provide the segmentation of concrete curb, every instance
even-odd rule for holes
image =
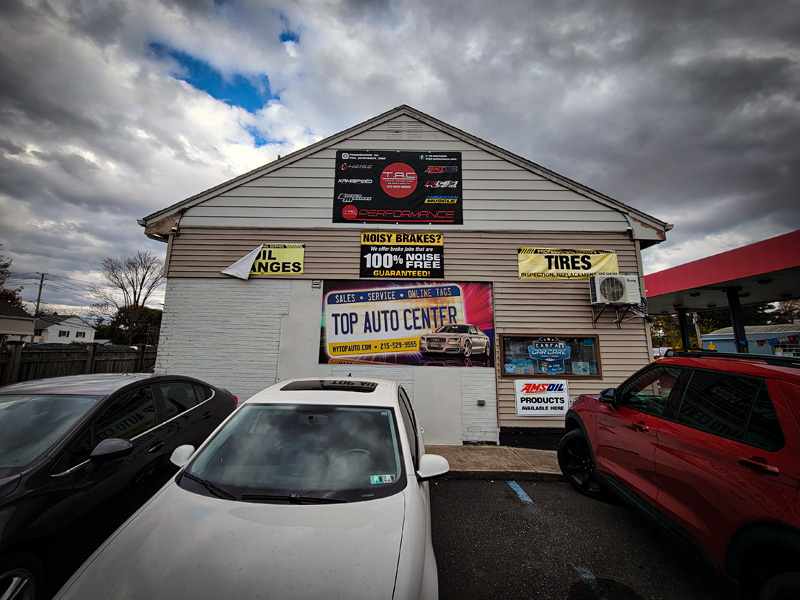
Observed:
[[[563,475],[559,473],[543,473],[527,471],[451,471],[440,478],[447,480],[480,480],[505,481],[509,480],[522,481],[545,482],[555,482],[564,481]]]

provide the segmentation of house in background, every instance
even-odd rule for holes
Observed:
[[[784,356],[800,356],[800,323],[757,326],[745,326],[745,331],[750,353]],[[732,327],[726,327],[707,334],[703,334],[702,339],[704,348],[716,350],[720,352],[736,352],[733,329]]]
[[[79,317],[74,315],[59,316],[55,314],[36,318],[34,343],[54,343],[67,344],[75,342],[82,343],[94,343],[95,329]]]
[[[34,317],[21,308],[12,305],[4,300],[0,300],[0,344],[10,341],[31,341],[34,334]]]

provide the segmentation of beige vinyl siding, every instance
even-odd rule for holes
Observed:
[[[595,392],[603,388],[615,386],[637,369],[649,362],[647,339],[649,333],[643,319],[629,314],[619,329],[614,322],[615,310],[608,307],[593,328],[588,281],[519,281],[516,249],[521,246],[616,250],[620,273],[639,273],[635,245],[626,235],[617,233],[547,232],[516,233],[452,231],[449,227],[434,228],[429,230],[443,233],[445,274],[448,281],[484,281],[493,283],[495,325],[499,426],[561,426],[561,418],[520,418],[515,415],[513,378],[501,377],[502,367],[499,363],[499,334],[549,334],[598,336],[602,378],[569,378],[570,395]],[[362,226],[359,230],[327,229],[318,230],[270,229],[181,228],[181,235],[172,241],[168,268],[169,278],[228,278],[220,272],[263,243],[305,243],[304,273],[296,279],[359,279],[360,232],[370,230],[370,226]]]
[[[447,226],[451,230],[476,230],[603,231],[624,232],[629,225],[624,215],[616,209],[583,195],[455,137],[408,117],[398,117],[267,173],[222,190],[187,210],[181,220],[181,227],[238,227],[315,228],[330,227],[332,222],[334,183],[337,175],[335,151],[368,149],[431,152],[442,151],[462,153],[463,225]],[[375,229],[429,229],[427,225],[400,225],[380,224]],[[363,229],[361,223],[337,223],[338,229]]]

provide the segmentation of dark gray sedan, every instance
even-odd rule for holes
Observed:
[[[103,374],[43,379],[0,387],[0,599],[39,599],[45,591],[44,568],[36,552],[42,540],[130,484],[143,481],[179,446],[187,444],[198,445],[235,409],[238,399],[228,391],[190,377],[171,375],[135,374]]]

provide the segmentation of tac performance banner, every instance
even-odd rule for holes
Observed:
[[[408,278],[413,279],[444,278],[443,235],[438,233],[363,232],[361,236],[361,258],[360,277],[365,278]]]
[[[320,363],[398,364],[420,366],[493,366],[494,338],[492,285],[487,283],[419,282],[389,282],[327,281],[323,285],[323,298],[320,355]]]
[[[430,153],[402,151],[337,151],[334,190],[333,223],[462,224],[462,191],[461,152],[444,152]]]
[[[562,249],[519,247],[518,252],[518,270],[519,278],[524,280],[539,279],[589,279],[592,275],[603,274],[618,274],[618,266],[616,253],[612,251],[588,249]]]

